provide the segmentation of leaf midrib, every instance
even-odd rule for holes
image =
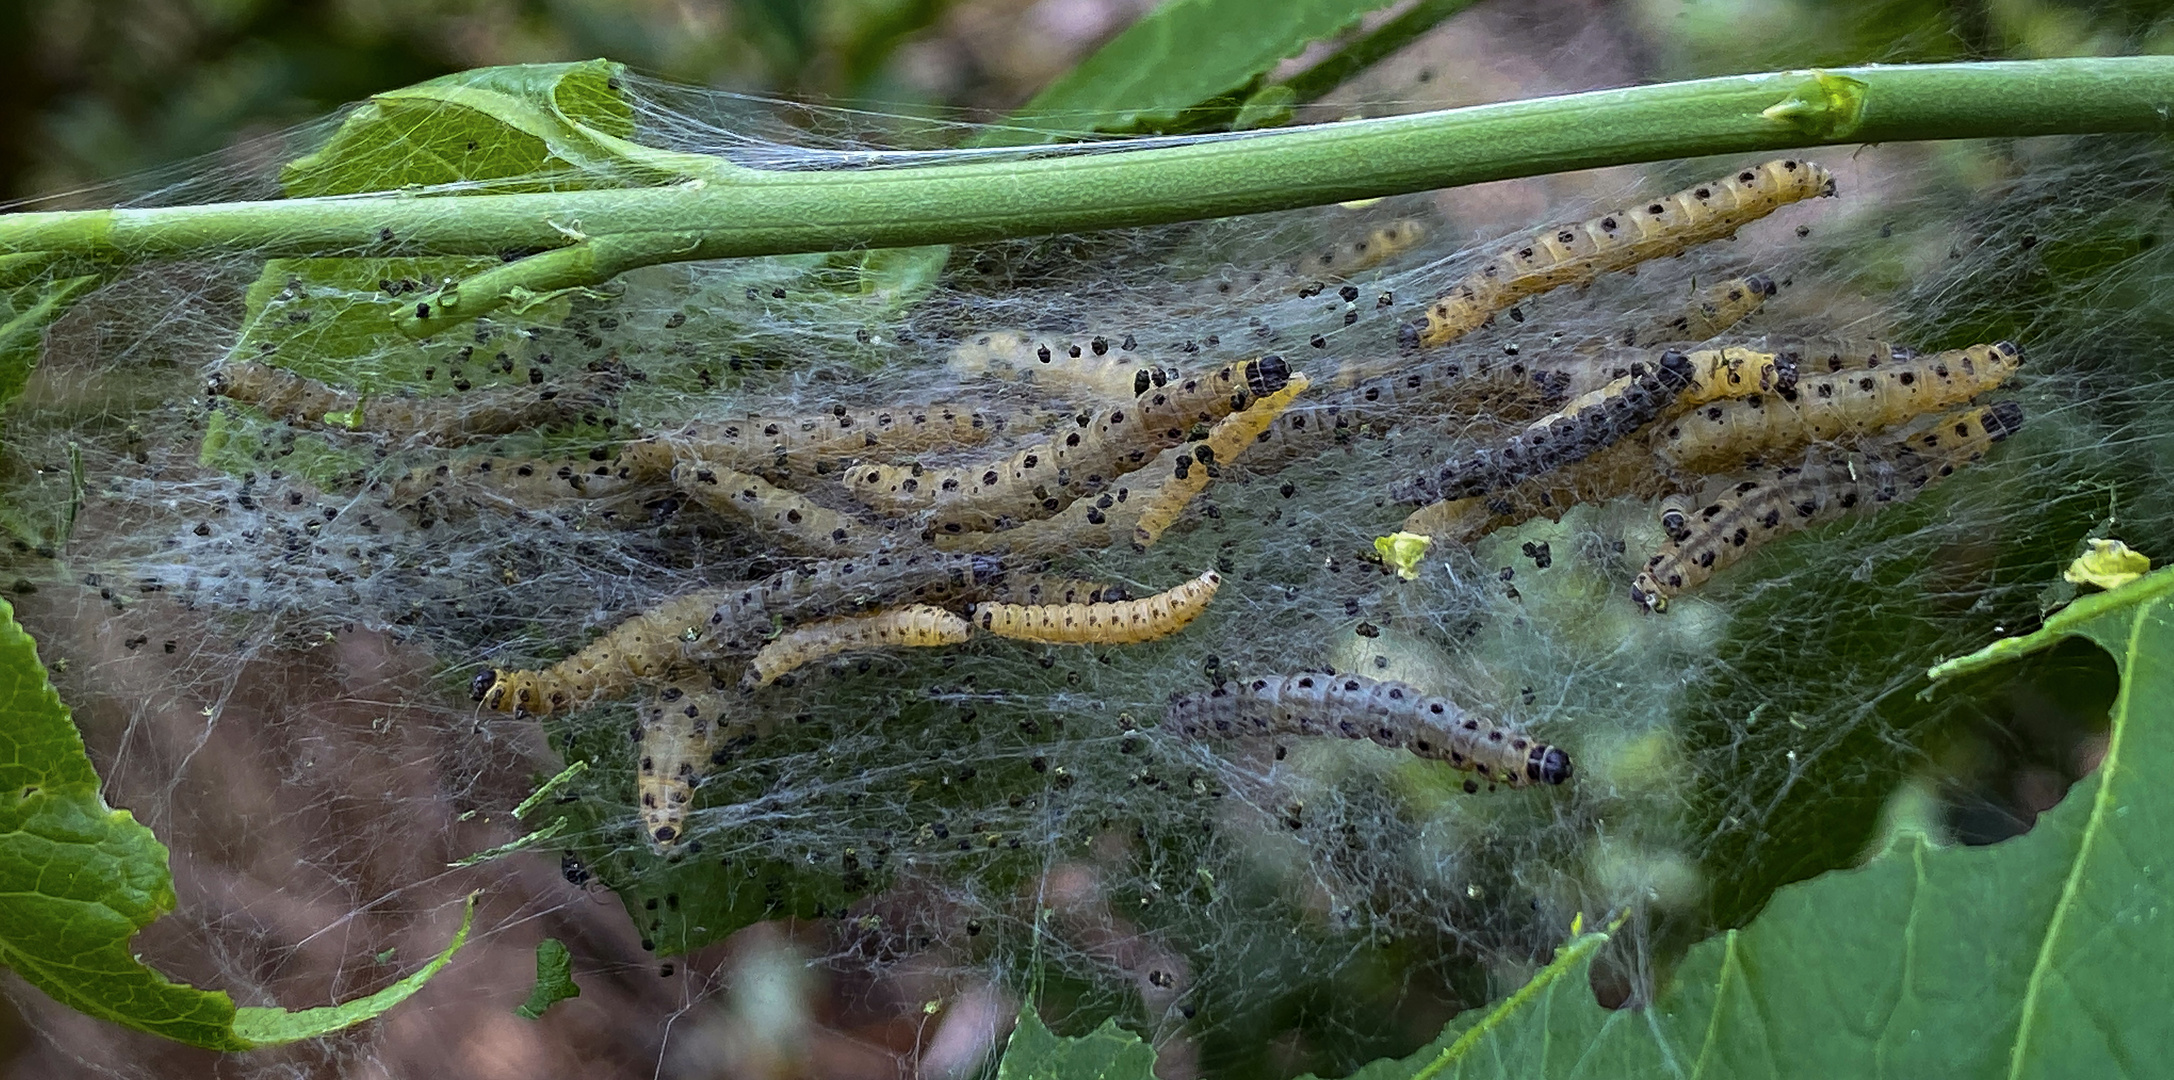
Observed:
[[[2083,872],[2113,801],[2138,659],[2138,640],[2149,613],[2159,600],[2139,605],[2131,615],[2129,633],[2120,661],[2121,687],[2111,715],[2111,732],[2106,752],[2098,768],[2099,780],[2091,813],[2079,834],[2077,850],[2029,976],[2010,1055],[2009,1080],[2020,1080],[2035,1024],[2039,1020],[2038,997],[2052,969],[2055,943],[2061,938],[2083,880]]]

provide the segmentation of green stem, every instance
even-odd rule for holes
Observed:
[[[385,195],[0,216],[0,253],[42,251],[127,261],[248,253],[264,257],[340,254],[485,254],[520,248],[552,249],[595,237],[650,234],[675,249],[651,251],[646,262],[978,241],[1296,208],[1566,170],[1712,154],[1766,151],[1835,143],[2166,130],[2174,113],[2174,57],[2147,56],[1798,71],[1697,80],[1259,133],[1170,146],[887,169],[760,173],[657,187],[497,195]]]

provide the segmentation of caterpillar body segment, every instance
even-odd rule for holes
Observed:
[[[1693,589],[1768,541],[1841,517],[1864,513],[1913,498],[1918,492],[1979,458],[2022,426],[2021,407],[2006,402],[1945,415],[1877,455],[1832,457],[1795,466],[1757,471],[1727,485],[1718,498],[1694,509],[1687,501],[1673,500],[1663,506],[1662,526],[1671,538],[1638,575],[1631,588],[1631,598],[1649,611],[1665,611],[1671,598]]]
[[[1034,573],[1020,572],[1011,575],[1007,585],[996,598],[1004,602],[1028,605],[1059,604],[1088,604],[1128,600],[1127,590],[1122,586],[1080,579],[1045,577]]]
[[[695,787],[710,768],[712,747],[725,741],[725,733],[738,725],[730,719],[735,702],[704,679],[666,684],[643,703],[638,716],[636,790],[644,836],[659,855],[676,852],[686,832],[685,818],[691,807]]]
[[[1165,382],[1176,372],[1161,359],[1138,347],[1135,335],[1075,335],[993,331],[975,335],[954,347],[947,364],[950,370],[961,377],[990,376],[1007,379],[1025,378],[1060,395],[1088,401],[1128,401],[1139,396],[1159,375]]]
[[[1250,406],[1218,421],[1205,440],[1166,452],[1166,456],[1174,455],[1168,474],[1145,500],[1132,533],[1133,541],[1142,548],[1153,545],[1228,462],[1233,462],[1259,441],[1310,384],[1305,375],[1296,373],[1284,387],[1253,402]]]
[[[1561,286],[1586,282],[1604,273],[1626,269],[1651,259],[1680,253],[1696,245],[1733,236],[1738,229],[1792,202],[1835,193],[1832,176],[1819,165],[1796,159],[1778,159],[1643,204],[1597,216],[1579,224],[1567,224],[1540,231],[1506,249],[1450,289],[1429,308],[1422,323],[1406,327],[1408,343],[1431,348],[1458,339],[1520,301]]]
[[[1671,351],[1662,355],[1651,368],[1626,379],[1575,410],[1565,410],[1535,423],[1497,448],[1480,451],[1393,488],[1393,497],[1419,505],[1445,499],[1458,499],[1487,495],[1585,458],[1620,441],[1664,415],[1695,380],[1696,370],[1684,354]]]
[[[627,444],[621,458],[632,468],[653,470],[674,461],[700,458],[754,474],[813,476],[840,472],[848,462],[866,457],[892,457],[978,445],[1024,424],[1020,416],[947,402],[907,407],[854,409],[838,406],[827,412],[795,417],[753,416],[695,423]]]
[[[1402,531],[1429,536],[1440,542],[1468,543],[1498,529],[1516,526],[1540,517],[1558,521],[1571,506],[1625,497],[1646,500],[1660,497],[1676,487],[1671,473],[1659,467],[1646,447],[1638,441],[1624,441],[1588,457],[1485,495],[1433,502],[1412,512],[1403,523]]]
[[[1883,344],[1849,350],[1811,350],[1800,356],[1798,381],[1787,390],[1708,404],[1686,412],[1656,430],[1652,440],[1655,453],[1673,466],[1695,472],[1736,470],[1768,453],[1814,442],[1830,442],[1858,436],[1964,403],[2005,383],[2023,364],[2023,350],[2009,341],[1923,355]]]
[[[742,684],[746,690],[768,685],[794,669],[843,652],[883,648],[932,647],[962,643],[969,639],[973,625],[952,611],[928,605],[911,605],[868,615],[842,617],[820,621],[785,632],[756,653]]]
[[[707,656],[751,651],[781,627],[837,615],[867,612],[906,604],[955,605],[1003,595],[1011,588],[1013,567],[998,558],[977,554],[881,552],[867,556],[823,561],[773,574],[764,580],[733,589],[712,591],[706,595],[721,596],[704,616],[701,648]]]
[[[1680,313],[1625,332],[1617,343],[1624,346],[1651,348],[1666,344],[1701,344],[1726,333],[1761,309],[1778,291],[1776,284],[1768,275],[1757,273],[1728,279],[1700,289],[1688,300]]]
[[[1153,462],[1124,476],[1098,494],[1076,500],[1055,515],[999,530],[937,535],[934,542],[942,550],[1006,551],[1023,554],[1053,555],[1063,552],[1106,548],[1124,538],[1141,547],[1151,546],[1208,484],[1242,456],[1251,454],[1309,382],[1296,374],[1284,388],[1217,422],[1205,439],[1163,451]]]
[[[1339,280],[1375,267],[1418,246],[1425,241],[1428,231],[1424,222],[1415,218],[1402,218],[1371,228],[1361,237],[1343,241],[1303,258],[1292,268],[1295,273],[1318,279]],[[1301,288],[1301,295],[1314,295],[1318,287],[1309,285]]]
[[[475,699],[488,709],[520,715],[546,716],[623,694],[640,682],[662,678],[698,659],[688,651],[717,607],[729,599],[726,590],[705,590],[678,597],[621,623],[566,659],[541,670],[491,670],[478,675],[472,687]]]
[[[1206,375],[1171,379],[1150,387],[1130,403],[1076,416],[1049,440],[1023,449],[998,462],[950,468],[870,464],[846,471],[845,482],[848,492],[868,506],[893,514],[924,517],[936,534],[989,530],[1053,515],[1078,498],[1105,488],[1117,478],[1141,467],[1163,449],[1184,440],[1196,424],[1210,424],[1285,386],[1291,374],[1282,358],[1272,355],[1226,365]]]
[[[386,504],[396,508],[428,508],[453,515],[483,510],[502,512],[581,510],[608,519],[643,520],[639,507],[668,493],[670,471],[637,471],[627,469],[601,451],[595,457],[543,460],[490,456],[469,458],[413,470],[394,483]]]
[[[1228,682],[1209,692],[1174,696],[1166,711],[1164,724],[1186,738],[1305,737],[1335,736],[1367,740],[1476,773],[1491,783],[1513,788],[1564,783],[1574,772],[1568,753],[1513,730],[1484,722],[1453,703],[1398,682],[1329,674],[1300,674]],[[1477,782],[1467,781],[1467,790],[1477,790]]]
[[[998,636],[1048,644],[1126,644],[1150,641],[1178,632],[1195,620],[1205,609],[1222,582],[1219,574],[1212,570],[1165,592],[1136,600],[1082,604],[1042,605],[983,603],[975,605],[971,618],[977,628]]]
[[[435,446],[456,446],[487,437],[578,421],[606,410],[621,383],[612,373],[591,373],[524,387],[492,387],[443,396],[367,395],[334,387],[276,366],[248,361],[229,361],[218,366],[207,380],[209,394],[245,403],[275,417],[307,426],[376,434]]]
[[[885,537],[882,528],[816,503],[800,493],[776,487],[760,477],[717,464],[697,460],[681,462],[672,473],[673,485],[699,504],[726,515],[750,522],[771,536],[809,554],[834,556],[864,553],[878,547]]]

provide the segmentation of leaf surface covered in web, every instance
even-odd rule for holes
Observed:
[[[108,807],[70,714],[48,682],[33,641],[14,620],[12,607],[0,600],[0,773],[8,795],[0,809],[0,922],[0,960],[53,998],[90,1015],[185,1043],[213,1049],[235,1050],[316,1037],[378,1015],[411,995],[448,962],[466,939],[473,910],[472,897],[452,943],[424,968],[377,993],[340,1005],[291,1012],[280,1008],[236,1008],[228,994],[175,983],[136,959],[129,944],[136,932],[175,906],[166,848],[127,811]]]
[[[670,177],[685,160],[624,141],[633,131],[632,111],[619,89],[622,65],[598,60],[575,63],[499,66],[453,74],[377,95],[350,113],[321,149],[285,165],[279,179],[289,197],[321,196],[489,180],[497,191],[587,188]]]

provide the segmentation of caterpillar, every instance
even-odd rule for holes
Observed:
[[[667,492],[670,468],[660,472],[627,470],[601,449],[584,458],[542,460],[488,456],[414,469],[393,483],[386,505],[397,508],[431,507],[447,513],[485,509],[503,511],[552,510],[571,506],[591,510],[604,519],[642,520],[637,507]]]
[[[712,463],[697,460],[681,462],[671,473],[673,486],[702,506],[755,524],[767,533],[803,550],[820,555],[856,554],[875,549],[883,539],[882,530],[853,516],[815,503],[804,495],[777,487],[757,476]]]
[[[1211,423],[1245,407],[1253,399],[1284,388],[1291,371],[1281,357],[1270,355],[1227,365],[1207,375],[1152,385],[1131,403],[1077,416],[1049,441],[1020,450],[1001,462],[944,468],[875,464],[848,470],[844,478],[849,492],[869,506],[896,515],[927,514],[934,532],[957,533],[1006,527],[1015,522],[1050,516],[1081,496],[1101,489],[1118,476],[1136,469],[1164,448],[1182,441],[1196,423]]]
[[[1803,466],[1762,470],[1728,484],[1720,497],[1697,509],[1679,498],[1663,504],[1662,523],[1670,541],[1649,560],[1630,588],[1632,599],[1651,612],[1665,611],[1670,599],[1694,588],[1768,541],[1853,513],[1867,513],[1914,497],[1917,492],[1979,458],[2022,426],[2023,413],[2017,404],[2006,402],[1945,415],[1916,434],[1891,445],[1884,454],[1859,458],[1847,455],[1814,461]]]
[[[1007,602],[1031,605],[1116,602],[1128,599],[1125,587],[1085,580],[1064,578],[1047,578],[1028,572],[1017,572],[1010,575],[1006,586],[998,595]]]
[[[703,590],[676,598],[625,621],[565,659],[542,670],[488,670],[476,676],[471,688],[473,697],[486,708],[521,715],[546,716],[622,693],[641,681],[665,677],[693,660],[683,646],[697,639],[718,606],[729,601],[727,590]]]
[[[1423,759],[1446,761],[1455,768],[1476,772],[1491,783],[1513,788],[1567,782],[1574,770],[1567,752],[1511,729],[1484,723],[1450,701],[1428,695],[1406,684],[1347,675],[1301,674],[1228,682],[1209,692],[1173,696],[1163,722],[1186,738],[1335,735],[1353,739],[1366,738],[1386,747],[1403,749]],[[1478,781],[1466,781],[1466,791],[1478,791]]]
[[[1402,218],[1374,227],[1359,239],[1343,241],[1303,259],[1292,268],[1294,272],[1320,279],[1339,280],[1374,267],[1423,243],[1428,233],[1424,222],[1414,218]],[[1315,285],[1301,288],[1301,295],[1313,295],[1308,289],[1318,290]]]
[[[741,588],[728,590],[704,620],[700,648],[709,656],[744,647],[770,634],[777,625],[914,603],[939,605],[980,600],[1003,594],[1012,587],[1013,565],[988,555],[937,553],[880,553],[870,556],[826,561],[783,571]]]
[[[1234,276],[1221,276],[1208,281],[1209,289],[1227,302],[1233,293],[1264,295],[1271,290],[1290,290],[1293,279],[1297,281],[1296,295],[1303,300],[1320,294],[1327,282],[1342,281],[1420,245],[1428,235],[1423,221],[1407,218],[1389,222],[1371,229],[1359,239],[1341,241],[1275,268],[1245,271]],[[1355,298],[1346,295],[1346,303]]]
[[[944,403],[898,408],[849,409],[841,405],[822,413],[798,417],[758,416],[695,423],[629,443],[620,451],[619,466],[639,475],[661,475],[679,460],[702,459],[747,472],[777,475],[818,475],[837,472],[850,459],[875,455],[896,456],[977,445],[1024,423],[1020,416]]]
[[[732,700],[703,680],[665,685],[642,706],[636,731],[638,767],[635,786],[644,834],[657,854],[672,854],[686,833],[685,821],[697,783],[710,767],[711,747],[723,741]]]
[[[1809,351],[1799,358],[1801,373],[1796,385],[1782,392],[1711,404],[1678,417],[1656,431],[1652,448],[1663,460],[1682,469],[1708,472],[1736,469],[1768,452],[1877,430],[1963,403],[2006,382],[2023,363],[2023,351],[2012,341],[1920,355],[1889,345]]]
[[[1140,549],[1153,545],[1220,472],[1220,466],[1232,462],[1260,440],[1310,383],[1304,374],[1295,374],[1282,389],[1256,400],[1250,406],[1218,421],[1204,441],[1170,451],[1175,455],[1166,479],[1145,499],[1131,534]]]
[[[1256,444],[1310,382],[1296,374],[1284,388],[1217,422],[1204,440],[1164,451],[1151,465],[1132,472],[1092,498],[1078,499],[1054,516],[996,531],[938,535],[934,542],[943,550],[1004,550],[1022,553],[1055,553],[1107,548],[1119,537],[1130,537],[1138,547],[1151,546],[1216,475]]]
[[[951,372],[962,377],[989,375],[1005,378],[1027,378],[1060,395],[1088,400],[1129,400],[1137,397],[1158,374],[1166,381],[1174,372],[1140,350],[1133,334],[1072,336],[1010,331],[992,331],[979,334],[953,347],[948,363]]]
[[[1480,451],[1392,488],[1394,498],[1420,505],[1443,499],[1459,499],[1488,494],[1586,457],[1617,442],[1663,415],[1696,379],[1696,370],[1685,354],[1669,350],[1652,367],[1628,378],[1606,395],[1541,420],[1497,448]]]
[[[492,387],[450,396],[425,397],[399,394],[372,396],[338,388],[275,366],[249,361],[229,361],[216,367],[207,381],[208,394],[248,404],[274,417],[310,426],[401,437],[430,445],[455,446],[488,437],[588,419],[593,422],[622,384],[616,373],[600,372],[523,387]]]
[[[1665,352],[1662,356],[1681,355],[1688,364],[1686,384],[1665,407],[1668,412],[1678,412],[1717,400],[1742,398],[1771,392],[1785,394],[1792,392],[1798,380],[1797,359],[1787,354],[1764,353],[1737,346],[1683,353]],[[1577,418],[1584,411],[1604,406],[1633,386],[1651,362],[1630,362],[1624,375],[1602,388],[1574,398],[1550,416],[1533,424],[1535,428]]]
[[[796,668],[842,652],[895,647],[930,647],[962,643],[969,639],[973,625],[955,613],[930,605],[912,605],[868,615],[839,617],[810,624],[782,634],[757,652],[742,683],[743,690],[766,686]]]
[[[1532,296],[1663,256],[1678,254],[1694,246],[1734,235],[1740,228],[1792,202],[1836,193],[1832,176],[1824,168],[1807,161],[1780,158],[1711,182],[1699,184],[1637,207],[1599,215],[1579,224],[1567,224],[1540,231],[1499,253],[1436,300],[1419,323],[1408,324],[1401,333],[1407,345],[1430,347],[1446,344],[1485,324],[1498,312]]]
[[[642,681],[663,677],[688,665],[754,649],[754,643],[784,624],[911,602],[938,602],[979,599],[1004,588],[1009,567],[986,556],[930,553],[831,560],[783,571],[742,587],[703,590],[678,597],[627,619],[568,658],[541,670],[491,670],[478,674],[470,688],[475,699],[489,709],[531,715],[548,715],[622,693]]]
[[[1467,543],[1496,530],[1541,517],[1557,520],[1572,506],[1623,497],[1649,500],[1663,496],[1674,486],[1672,473],[1660,467],[1643,443],[1626,440],[1586,458],[1486,495],[1434,502],[1412,512],[1403,523],[1402,531],[1430,536],[1441,542]]]
[[[1724,334],[1755,313],[1778,291],[1776,283],[1768,275],[1758,273],[1728,279],[1697,291],[1678,314],[1623,332],[1615,343],[1629,347],[1652,347],[1667,343],[1703,343]]]
[[[1212,570],[1167,591],[1137,600],[1083,604],[1031,605],[980,602],[972,610],[973,625],[998,636],[1048,644],[1129,644],[1154,640],[1179,632],[1203,612],[1221,584],[1221,576]]]

